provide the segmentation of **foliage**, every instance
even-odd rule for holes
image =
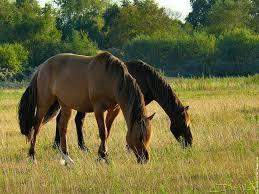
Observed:
[[[121,8],[120,12],[117,17],[113,21],[108,34],[109,38],[109,44],[118,47],[122,47],[124,43],[125,43],[129,40],[131,40],[136,37],[142,35],[151,35],[157,32],[164,32],[169,31],[174,28],[179,28],[169,17],[166,13],[165,9],[159,8],[157,4],[152,0],[144,0],[142,1],[135,1],[132,3],[128,2]]]
[[[221,36],[218,41],[218,58],[219,60],[238,65],[247,65],[255,63],[255,59],[259,57],[259,35],[252,34],[249,30],[241,29],[236,29],[236,30],[228,32]]]
[[[18,44],[1,44],[0,47],[0,68],[9,74],[9,72],[20,73],[24,70],[24,66],[27,64],[28,60],[28,52],[22,45]]]
[[[13,71],[11,71],[7,68],[0,68],[0,81],[5,81],[3,82],[10,80],[11,80],[15,77],[16,73]]]
[[[63,0],[55,0],[55,2],[60,8],[58,13],[57,24],[58,29],[62,31],[63,40],[67,40],[71,38],[74,30],[83,32],[88,33],[89,37],[100,45],[104,44],[103,34],[102,34],[101,30],[104,24],[103,19],[103,14],[108,4],[108,0],[69,0],[71,1]]]
[[[161,8],[154,0],[123,0],[115,3],[111,0],[53,0],[55,4],[46,4],[43,8],[39,5],[38,0],[0,0],[0,45],[20,45],[27,54],[26,63],[9,63],[1,64],[1,73],[6,75],[17,74],[13,77],[27,77],[33,69],[55,54],[62,52],[71,52],[79,54],[94,55],[99,50],[108,50],[122,59],[132,59],[139,58],[162,69],[161,71],[168,75],[244,75],[259,72],[258,52],[257,40],[258,34],[258,0],[191,0],[192,11],[188,16],[185,23],[175,18],[177,14],[165,8]],[[6,49],[1,60],[14,59],[18,52]],[[24,57],[18,55],[19,59]]]
[[[195,32],[191,35],[185,35],[180,37],[162,36],[140,36],[125,44],[123,51],[126,60],[138,58],[155,66],[162,69],[168,75],[174,76],[179,74],[185,76],[196,75],[216,75],[220,76],[231,75],[243,75],[252,74],[259,71],[259,66],[257,61],[259,50],[258,36],[245,29],[236,29],[236,30],[226,33],[217,39],[215,36],[202,32]]]
[[[88,55],[95,55],[97,52],[97,45],[90,40],[87,34],[83,32],[73,31],[72,34],[71,41],[64,43],[63,47],[61,48],[63,52],[69,52],[77,54]]]
[[[209,14],[208,15],[208,30],[213,33],[219,35],[225,32],[227,32],[233,30],[237,28],[244,28],[248,27],[248,26],[251,21],[251,17],[250,12],[252,8],[252,4],[250,0],[237,0],[239,1],[233,0],[217,0],[214,5],[213,5]]]
[[[145,36],[141,36],[128,42],[124,47],[124,53],[126,53],[126,59],[130,59],[139,58],[149,63],[154,64],[158,67],[164,69],[164,68],[169,69],[176,64],[180,65],[184,63],[198,60],[202,62],[207,61],[212,57],[215,51],[215,37],[207,34],[197,32],[192,35],[187,35],[180,37],[176,38],[161,36],[155,36],[149,37]]]
[[[215,2],[215,0],[190,0],[192,7],[192,12],[189,13],[186,19],[188,23],[189,22],[195,28],[199,27],[203,27],[207,25],[208,23],[207,18],[212,6]]]
[[[252,0],[251,18],[250,28],[254,30],[255,32],[259,33],[259,1],[257,0]]]

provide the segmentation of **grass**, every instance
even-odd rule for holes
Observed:
[[[192,131],[194,139],[193,149],[182,149],[173,137],[169,129],[169,120],[158,104],[154,102],[147,107],[148,113],[158,112],[152,121],[153,136],[151,148],[151,161],[146,165],[138,165],[134,156],[126,152],[125,147],[126,126],[121,113],[115,122],[108,141],[109,155],[111,159],[111,165],[96,162],[99,141],[97,126],[93,114],[88,114],[85,121],[86,134],[85,140],[92,153],[82,153],[77,147],[75,124],[71,119],[68,132],[68,141],[71,157],[75,160],[75,165],[67,167],[61,166],[59,162],[60,157],[58,152],[51,147],[54,139],[55,122],[53,121],[44,126],[40,132],[36,148],[38,164],[32,164],[28,161],[27,152],[29,145],[25,143],[25,138],[20,134],[16,114],[17,104],[24,89],[8,89],[4,87],[0,91],[0,193],[209,193],[235,192],[258,193],[258,168],[257,170],[259,151],[258,133],[259,125],[259,76],[232,78],[184,79],[179,78],[170,80],[170,82],[184,104],[189,105],[192,119]]]

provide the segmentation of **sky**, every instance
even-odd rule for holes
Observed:
[[[172,10],[177,12],[181,14],[181,20],[185,20],[184,19],[188,14],[191,10],[190,0],[155,0],[161,7],[170,8]],[[46,2],[50,2],[53,0],[39,0],[40,4],[41,5],[43,6]],[[115,1],[117,0],[113,0]]]

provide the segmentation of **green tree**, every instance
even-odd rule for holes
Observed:
[[[226,62],[232,64],[239,65],[243,65],[243,64],[247,65],[255,63],[257,57],[259,57],[259,35],[254,34],[250,31],[245,29],[235,29],[235,30],[228,32],[227,32],[221,36],[220,36],[217,44],[218,50],[218,59],[226,63]]]
[[[12,37],[14,26],[15,26],[15,22],[18,14],[17,15],[17,10],[15,4],[13,3],[11,3],[7,0],[3,0],[1,1],[0,2],[0,43],[2,43],[12,41],[13,35]]]
[[[217,0],[213,6],[208,16],[208,30],[212,33],[219,35],[225,32],[231,31],[235,29],[236,28],[248,28],[249,25],[251,21],[251,16],[252,2],[249,0]]]
[[[24,69],[24,68],[28,61],[28,52],[22,45],[18,44],[0,44],[0,68],[3,69],[7,69],[12,72],[17,73],[21,73]]]
[[[62,30],[63,40],[67,40],[71,37],[74,30],[78,31],[82,31],[88,34],[91,39],[96,42],[101,46],[104,40],[102,35],[101,30],[103,26],[103,14],[108,4],[108,0],[69,0],[71,1],[63,0],[55,0],[55,2],[59,8],[59,14],[57,22],[58,29]]]
[[[111,4],[106,10],[104,14],[103,13],[104,25],[102,30],[104,33],[108,33],[110,30],[113,22],[118,16],[120,12],[120,7],[115,3],[116,4]]]
[[[140,35],[150,35],[159,32],[161,33],[170,31],[174,27],[174,23],[172,19],[167,15],[164,8],[159,8],[157,4],[156,4],[154,0],[148,0],[136,1],[136,0],[132,3],[128,4],[128,2],[123,6],[121,8],[120,12],[117,16],[113,21],[110,30],[108,34],[110,48],[112,46],[120,47],[129,40],[130,40]]]
[[[97,52],[97,45],[89,39],[88,35],[87,34],[83,32],[74,31],[73,30],[71,39],[70,41],[65,43],[62,48],[61,47],[62,52],[69,52],[77,54],[86,55],[95,55]]]
[[[190,23],[194,28],[202,27],[206,26],[208,22],[207,18],[212,6],[215,2],[215,0],[190,0],[192,7],[192,12],[190,12],[186,19],[186,21]]]
[[[252,0],[253,4],[253,5],[251,13],[252,18],[251,21],[251,30],[252,28],[255,32],[259,33],[259,0]]]

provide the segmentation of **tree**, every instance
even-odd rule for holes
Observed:
[[[95,55],[97,51],[97,45],[89,39],[88,35],[87,34],[83,32],[74,31],[73,30],[71,39],[70,41],[65,43],[62,48],[61,47],[62,52],[69,52],[77,54],[86,55],[90,55],[88,56]]]
[[[194,28],[203,27],[207,25],[208,21],[207,22],[208,13],[210,12],[211,8],[215,2],[215,0],[191,0],[192,10],[192,12],[190,12],[186,19],[186,21],[190,23]]]
[[[27,64],[28,60],[28,52],[22,45],[18,44],[0,44],[0,69],[7,69],[12,72],[16,73],[20,73],[24,70],[24,66]]]
[[[257,56],[258,58],[259,44],[259,35],[254,34],[250,31],[245,29],[235,29],[235,30],[224,33],[223,35],[219,37],[218,42],[218,58],[223,61],[227,62],[231,64],[240,65],[245,64],[243,65],[247,65],[255,63]]]
[[[103,26],[103,14],[108,4],[108,0],[69,0],[71,1],[63,0],[55,0],[55,2],[59,8],[59,14],[57,23],[58,29],[62,31],[63,39],[64,40],[71,38],[72,34],[74,30],[78,31],[82,31],[88,34],[91,39],[96,42],[100,45],[102,45],[103,39],[102,35],[101,30]]]
[[[259,33],[259,1],[257,0],[252,0],[253,4],[251,12],[252,17],[250,27],[251,25],[251,27],[255,32]]]
[[[106,10],[104,14],[103,13],[104,25],[102,31],[106,33],[108,33],[110,30],[113,22],[118,16],[120,12],[120,8],[117,3],[110,5]]]
[[[140,35],[150,35],[154,33],[160,32],[167,32],[171,30],[174,23],[172,19],[167,15],[164,8],[159,8],[157,4],[156,4],[154,0],[135,0],[133,3],[127,4],[121,7],[120,12],[117,16],[113,21],[108,33],[109,45],[111,46],[122,47],[124,43]]]
[[[251,21],[251,16],[252,2],[249,0],[217,0],[214,5],[213,5],[209,14],[208,15],[208,30],[212,33],[219,35],[225,32],[234,30],[236,28],[248,28]]]

